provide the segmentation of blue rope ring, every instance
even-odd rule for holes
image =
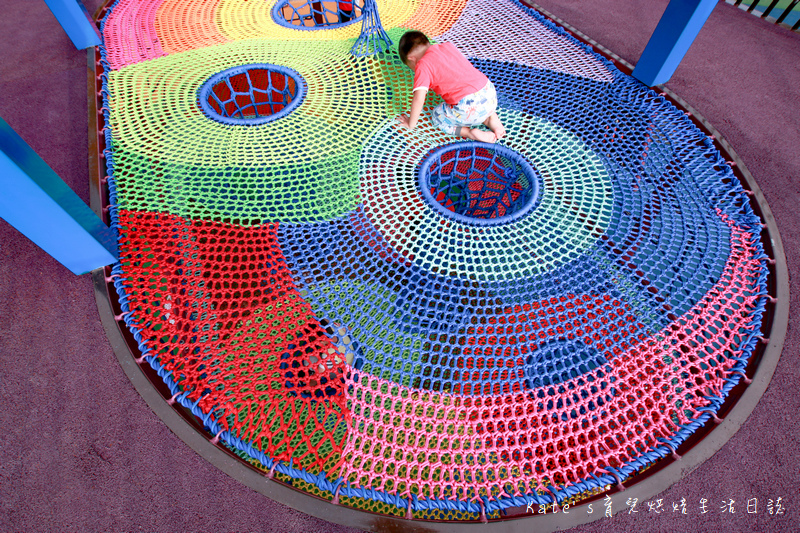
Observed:
[[[458,142],[439,147],[431,152],[422,162],[418,171],[418,184],[424,198],[439,214],[463,223],[483,226],[504,224],[523,218],[539,203],[541,176],[518,152],[501,145],[478,142]]]
[[[306,82],[298,72],[285,66],[263,63],[253,63],[230,68],[211,76],[198,90],[198,102],[203,112],[211,119],[229,125],[259,125],[285,117],[302,103],[306,92]]]

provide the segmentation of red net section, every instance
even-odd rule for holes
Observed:
[[[161,365],[185,393],[206,412],[223,407],[228,416],[219,421],[239,437],[248,441],[270,457],[304,467],[310,471],[331,470],[339,461],[344,429],[343,359],[295,288],[276,240],[277,223],[245,228],[218,222],[188,221],[176,216],[120,211],[120,247],[128,289],[128,306],[139,317],[138,328],[144,345],[153,349]]]
[[[593,296],[583,294],[565,296],[503,309],[506,315],[487,318],[485,325],[467,327],[467,337],[462,340],[464,358],[459,359],[453,372],[445,378],[453,381],[452,392],[459,394],[506,394],[520,391],[527,379],[529,388],[543,386],[529,369],[536,364],[529,357],[554,339],[578,339],[585,345],[599,352],[608,349],[617,356],[630,345],[646,338],[643,328],[629,308],[609,295]],[[547,378],[546,382],[554,382],[560,374],[571,376],[572,366],[559,368],[544,361],[536,370]],[[434,354],[444,347],[435,344],[433,348]]]

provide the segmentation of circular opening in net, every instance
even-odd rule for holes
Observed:
[[[362,19],[365,0],[330,1],[310,0],[284,0],[276,3],[273,9],[272,15],[274,20],[281,25],[296,29],[308,30],[333,28],[351,24]]]
[[[526,160],[516,152],[504,146],[479,142],[461,142],[437,148],[422,161],[418,176],[418,182],[424,197],[442,215],[465,223],[481,225],[496,225],[519,219],[529,213],[538,202],[540,186],[540,176]]]
[[[216,74],[210,78],[200,87],[198,96],[200,107],[207,116],[222,123],[238,125],[254,125],[261,124],[284,117],[299,106],[305,94],[305,80],[295,71],[283,66],[268,64],[250,64],[231,68]]]

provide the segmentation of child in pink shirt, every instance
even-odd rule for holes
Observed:
[[[491,143],[505,136],[505,130],[496,112],[497,98],[493,84],[462,55],[452,43],[432,44],[422,32],[411,31],[404,34],[400,41],[398,49],[401,60],[415,72],[411,109],[408,117],[404,116],[399,117],[400,123],[412,130],[417,124],[428,90],[432,90],[441,96],[445,101],[432,111],[432,120],[444,133]],[[490,132],[473,127],[482,124],[486,125]]]

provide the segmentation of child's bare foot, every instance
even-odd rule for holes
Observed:
[[[496,112],[495,112],[482,124],[486,125],[495,135],[497,140],[501,139],[505,136],[506,132]]]
[[[497,140],[496,136],[493,132],[489,132],[475,128],[469,130],[471,137],[475,140],[488,143],[493,143]]]

